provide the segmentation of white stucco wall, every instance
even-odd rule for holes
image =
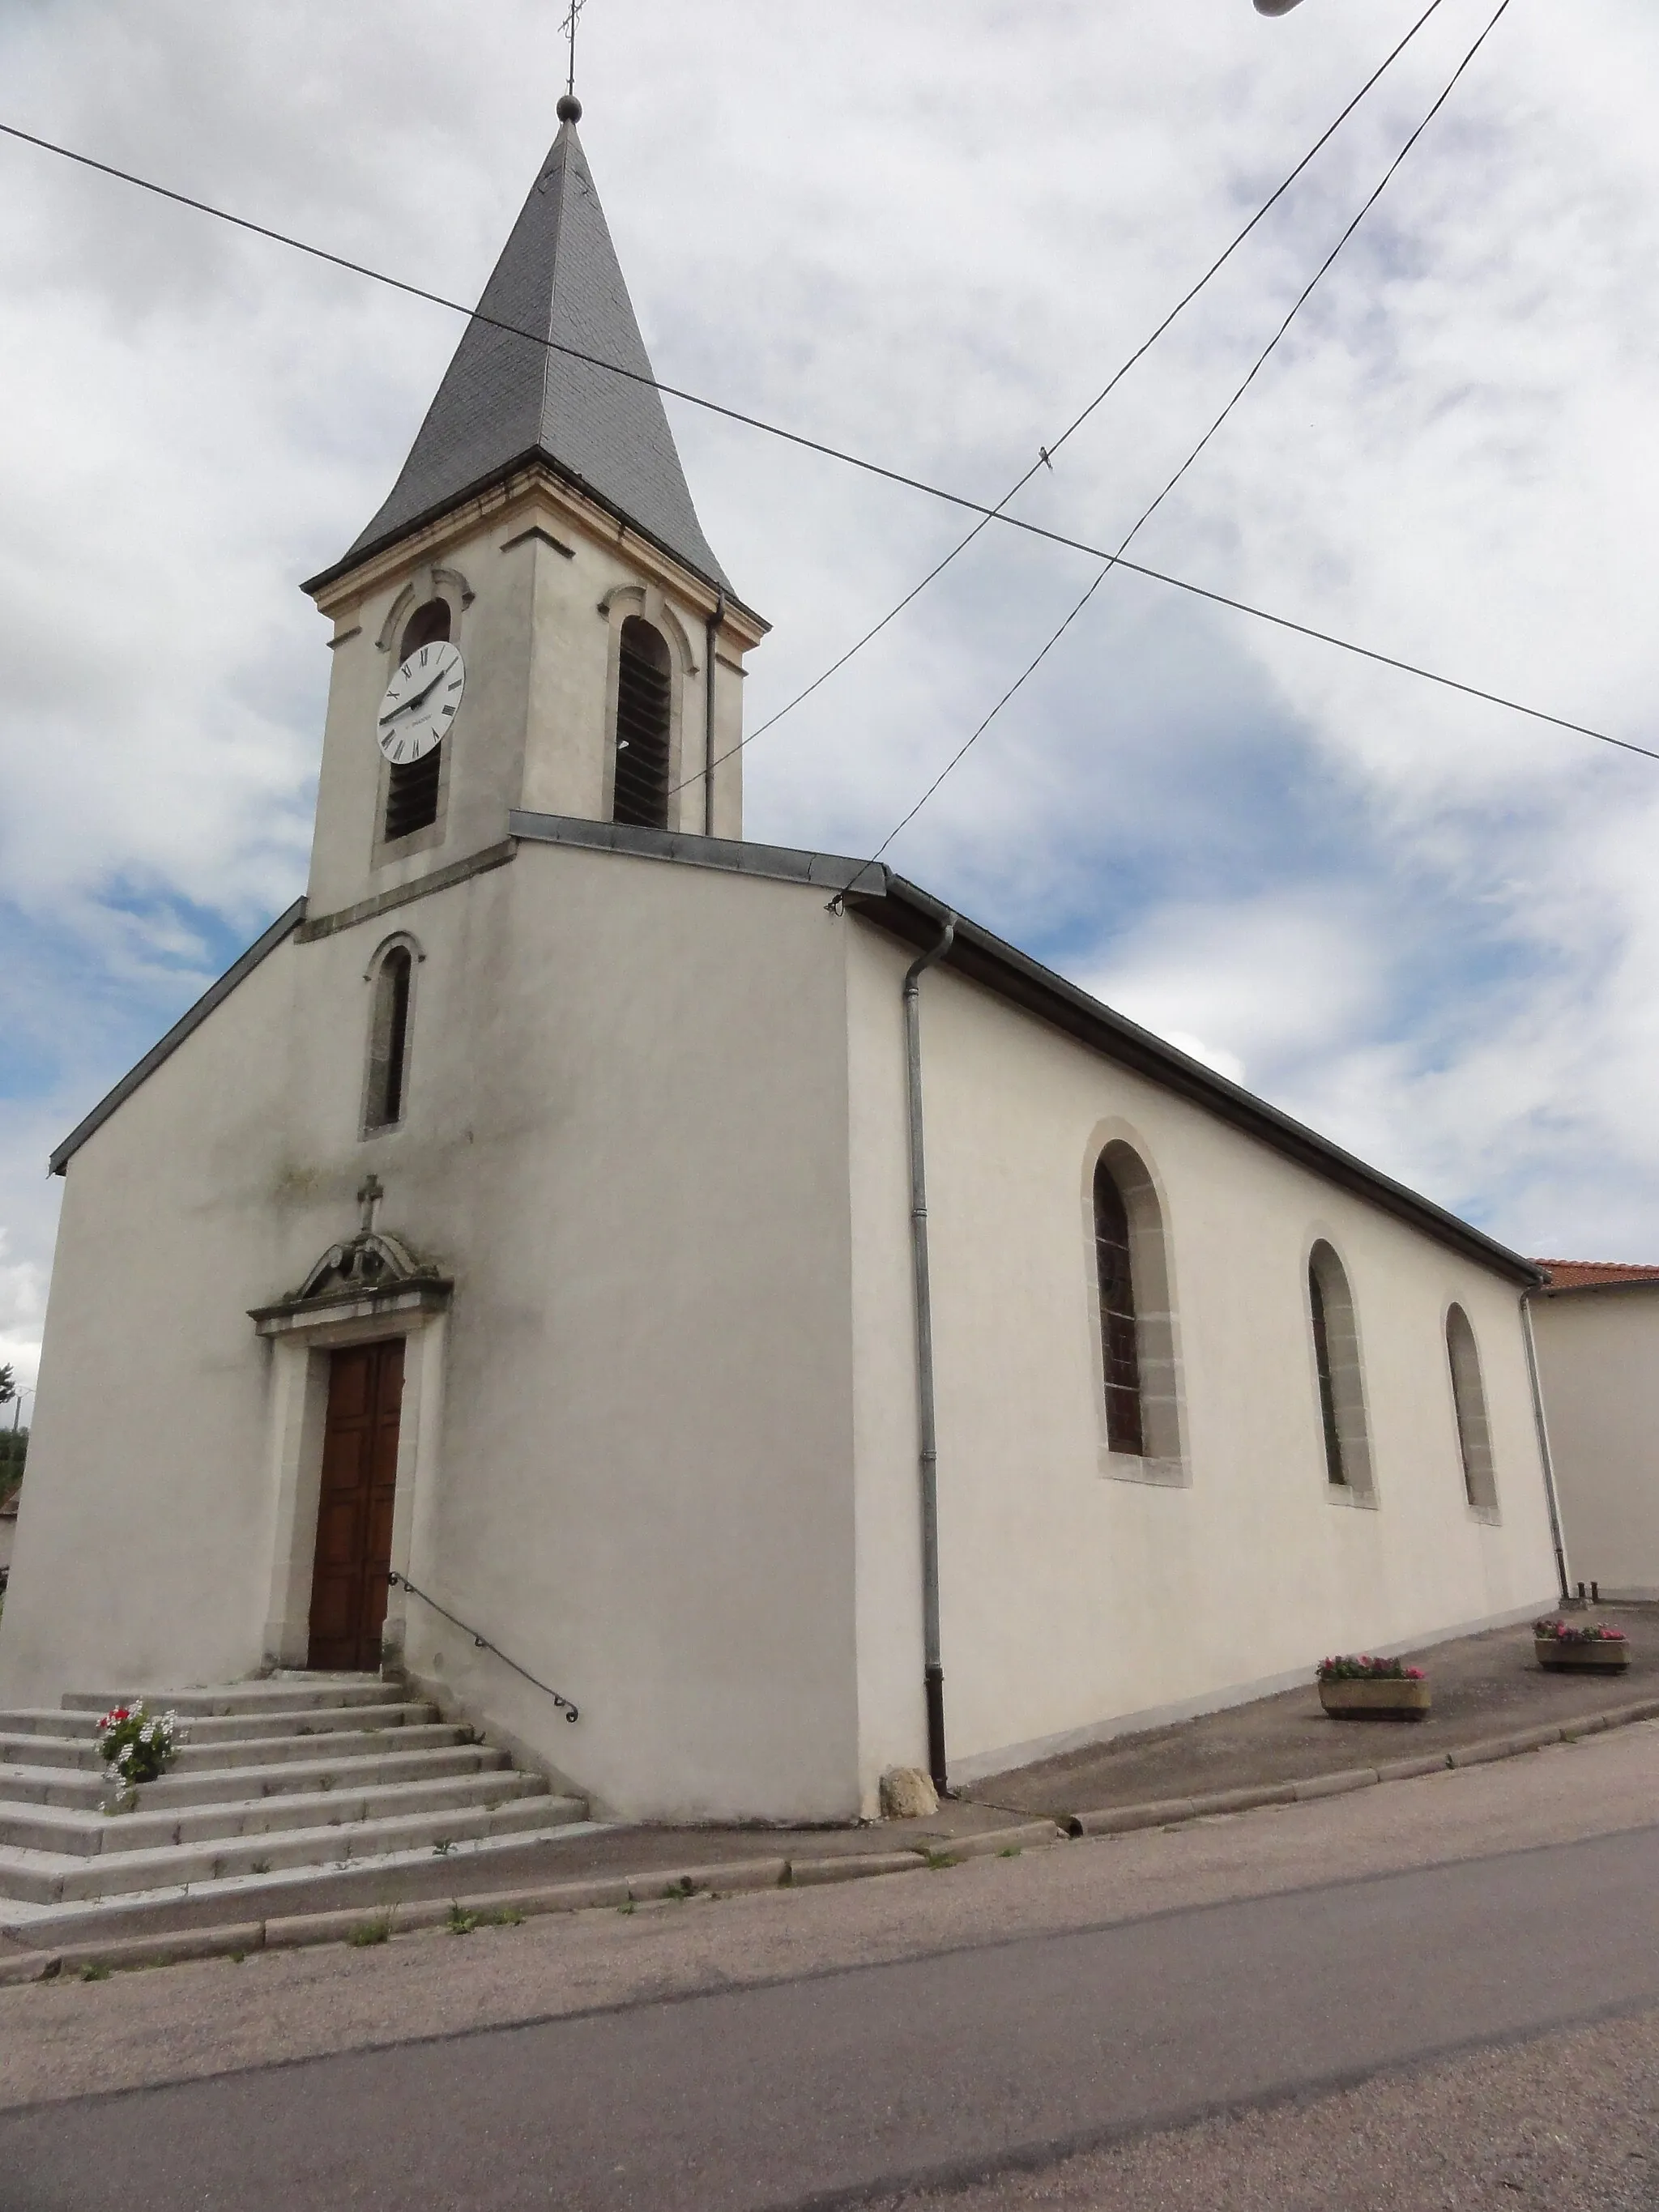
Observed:
[[[945,969],[923,979],[924,1074],[939,1402],[944,1662],[953,1771],[989,1771],[1018,1750],[1106,1733],[1130,1718],[1194,1709],[1310,1668],[1327,1649],[1396,1649],[1553,1602],[1556,1578],[1515,1286]],[[866,1765],[921,1753],[920,1614],[904,1587],[916,1570],[914,1384],[903,1356],[909,1345],[899,994],[907,954],[866,926],[849,932],[854,1094],[860,1607],[863,1672]],[[1162,1200],[1183,1388],[1186,1486],[1116,1479],[1105,1450],[1088,1189],[1096,1158],[1113,1138],[1133,1145]],[[1357,1303],[1376,1490],[1375,1510],[1345,1500],[1327,1479],[1304,1288],[1310,1246],[1323,1236],[1341,1255]],[[1495,1444],[1501,1518],[1493,1526],[1465,1498],[1443,1332],[1452,1299],[1467,1308],[1480,1345]]]
[[[1659,1285],[1619,1285],[1545,1294],[1533,1302],[1534,1327],[1566,1547],[1574,1578],[1600,1583],[1602,1595],[1659,1600]]]
[[[14,1592],[0,1630],[0,1697],[29,1702],[76,1686],[178,1686],[243,1676],[265,1661],[280,1475],[270,1449],[278,1407],[301,1396],[246,1313],[293,1290],[323,1249],[357,1224],[353,1192],[370,1168],[386,1187],[381,1221],[456,1279],[442,1359],[441,1437],[425,1496],[398,1498],[403,1559],[416,1582],[582,1706],[579,1728],[560,1723],[546,1699],[409,1601],[409,1662],[570,1776],[606,1808],[642,1817],[843,1816],[857,1812],[844,973],[821,896],[751,880],[549,847],[526,847],[514,862],[377,921],[274,953],[78,1152],[70,1167]],[[394,924],[419,942],[408,1115],[400,1130],[359,1140],[369,956]]]

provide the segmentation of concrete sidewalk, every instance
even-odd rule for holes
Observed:
[[[1153,1731],[1130,1735],[976,1782],[967,1794],[981,1805],[1063,1820],[1075,1814],[1309,1779],[1323,1774],[1404,1759],[1441,1757],[1530,1728],[1568,1726],[1577,1720],[1659,1694],[1659,1605],[1601,1607],[1563,1616],[1578,1624],[1597,1621],[1624,1629],[1631,1649],[1631,1665],[1622,1673],[1545,1671],[1538,1667],[1529,1626],[1507,1628],[1398,1655],[1426,1669],[1433,1695],[1433,1711],[1426,1720],[1403,1723],[1333,1719],[1322,1711],[1316,1684]]]

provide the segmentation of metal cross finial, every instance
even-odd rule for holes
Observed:
[[[375,1227],[375,1217],[385,1191],[377,1176],[371,1173],[356,1192],[357,1200],[362,1208],[361,1233],[367,1235],[373,1233]]]
[[[574,88],[576,37],[579,20],[586,0],[571,0],[568,10],[561,27],[568,36],[568,67],[567,97],[574,98]]]

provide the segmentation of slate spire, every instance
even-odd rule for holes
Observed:
[[[390,496],[345,556],[348,564],[539,454],[710,582],[726,587],[727,582],[701,529],[660,398],[652,387],[612,374],[514,333],[530,331],[647,377],[653,373],[576,129],[580,104],[570,97],[559,102],[560,131],[482,296],[477,313],[492,321],[470,321]]]

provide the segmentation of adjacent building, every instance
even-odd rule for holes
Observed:
[[[1566,1545],[1574,1578],[1597,1584],[1603,1599],[1659,1601],[1659,1267],[1595,1262],[1540,1261],[1548,1280],[1532,1304],[1537,1352]]]

